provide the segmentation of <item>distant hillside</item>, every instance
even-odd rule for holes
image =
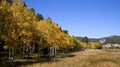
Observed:
[[[90,42],[99,42],[100,44],[101,41],[105,41],[104,44],[106,44],[110,43],[115,44],[115,43],[120,44],[120,36],[118,36],[114,35],[114,36],[105,37],[101,38],[88,38]],[[75,37],[80,40],[80,39],[84,37]]]
[[[88,38],[89,42],[99,42],[100,39],[94,38]],[[76,37],[79,41],[81,38],[85,38],[83,37],[76,36]]]
[[[84,37],[76,36],[75,37],[79,40]]]
[[[106,44],[110,43],[114,44],[115,43],[120,44],[120,36],[112,36],[104,38],[106,39],[105,45]]]

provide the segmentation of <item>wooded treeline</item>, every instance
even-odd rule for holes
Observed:
[[[24,57],[30,57],[30,55],[34,53],[39,54],[45,56],[54,56],[56,52],[65,52],[70,51],[79,50],[83,48],[96,48],[100,47],[100,44],[96,43],[92,43],[84,41],[77,40],[74,36],[71,36],[69,35],[67,30],[62,30],[61,27],[60,27],[52,21],[50,17],[46,19],[44,19],[40,13],[36,14],[34,9],[33,8],[29,9],[25,3],[19,0],[0,0],[0,52],[4,52],[8,54],[9,55],[9,59],[13,59],[17,57],[21,58]],[[1,58],[3,58],[2,56]]]

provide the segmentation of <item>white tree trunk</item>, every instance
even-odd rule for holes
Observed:
[[[11,58],[11,50],[9,48],[9,61]]]
[[[12,63],[14,60],[14,49],[12,49]]]

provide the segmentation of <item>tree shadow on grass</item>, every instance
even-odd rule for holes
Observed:
[[[77,56],[75,55],[69,55],[71,54],[64,56],[70,58]]]
[[[42,64],[43,63],[50,63],[62,61],[57,58],[71,58],[76,56],[77,55],[66,54],[66,55],[59,57],[45,58],[41,58],[33,59],[35,58],[31,59],[32,58],[28,59],[29,58],[25,59],[20,59],[13,61],[15,62],[8,61],[0,63],[0,67],[19,67],[29,65],[37,64],[38,63]]]
[[[77,56],[73,54],[70,53],[75,52],[86,51],[83,49],[79,49],[81,50],[73,50],[69,52],[65,52],[64,54],[60,54],[58,58],[71,58]]]
[[[4,61],[6,62],[2,61],[4,62],[0,62],[0,67],[19,67],[27,65],[30,65],[38,63],[45,63],[45,62],[49,63],[61,61],[56,58],[40,58],[36,59],[32,58],[33,59],[29,58],[31,59],[18,59],[13,61],[15,62],[9,61]]]
[[[72,52],[67,52],[69,53],[59,54],[55,56],[57,57],[45,57],[31,58],[33,57],[19,59],[14,60],[14,62],[8,61],[6,61],[0,62],[0,67],[19,67],[29,65],[37,64],[38,63],[42,64],[43,63],[50,63],[62,61],[58,58],[71,58],[77,56],[70,53]],[[83,51],[85,50],[81,50],[79,51]],[[73,52],[75,52],[74,50]],[[76,52],[77,52],[77,51],[76,50]]]

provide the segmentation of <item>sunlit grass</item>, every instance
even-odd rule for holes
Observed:
[[[74,52],[68,55],[74,55],[71,57],[59,58],[59,61],[55,62],[50,62],[40,63],[24,66],[22,67],[120,67],[120,50],[84,50],[86,51]]]

